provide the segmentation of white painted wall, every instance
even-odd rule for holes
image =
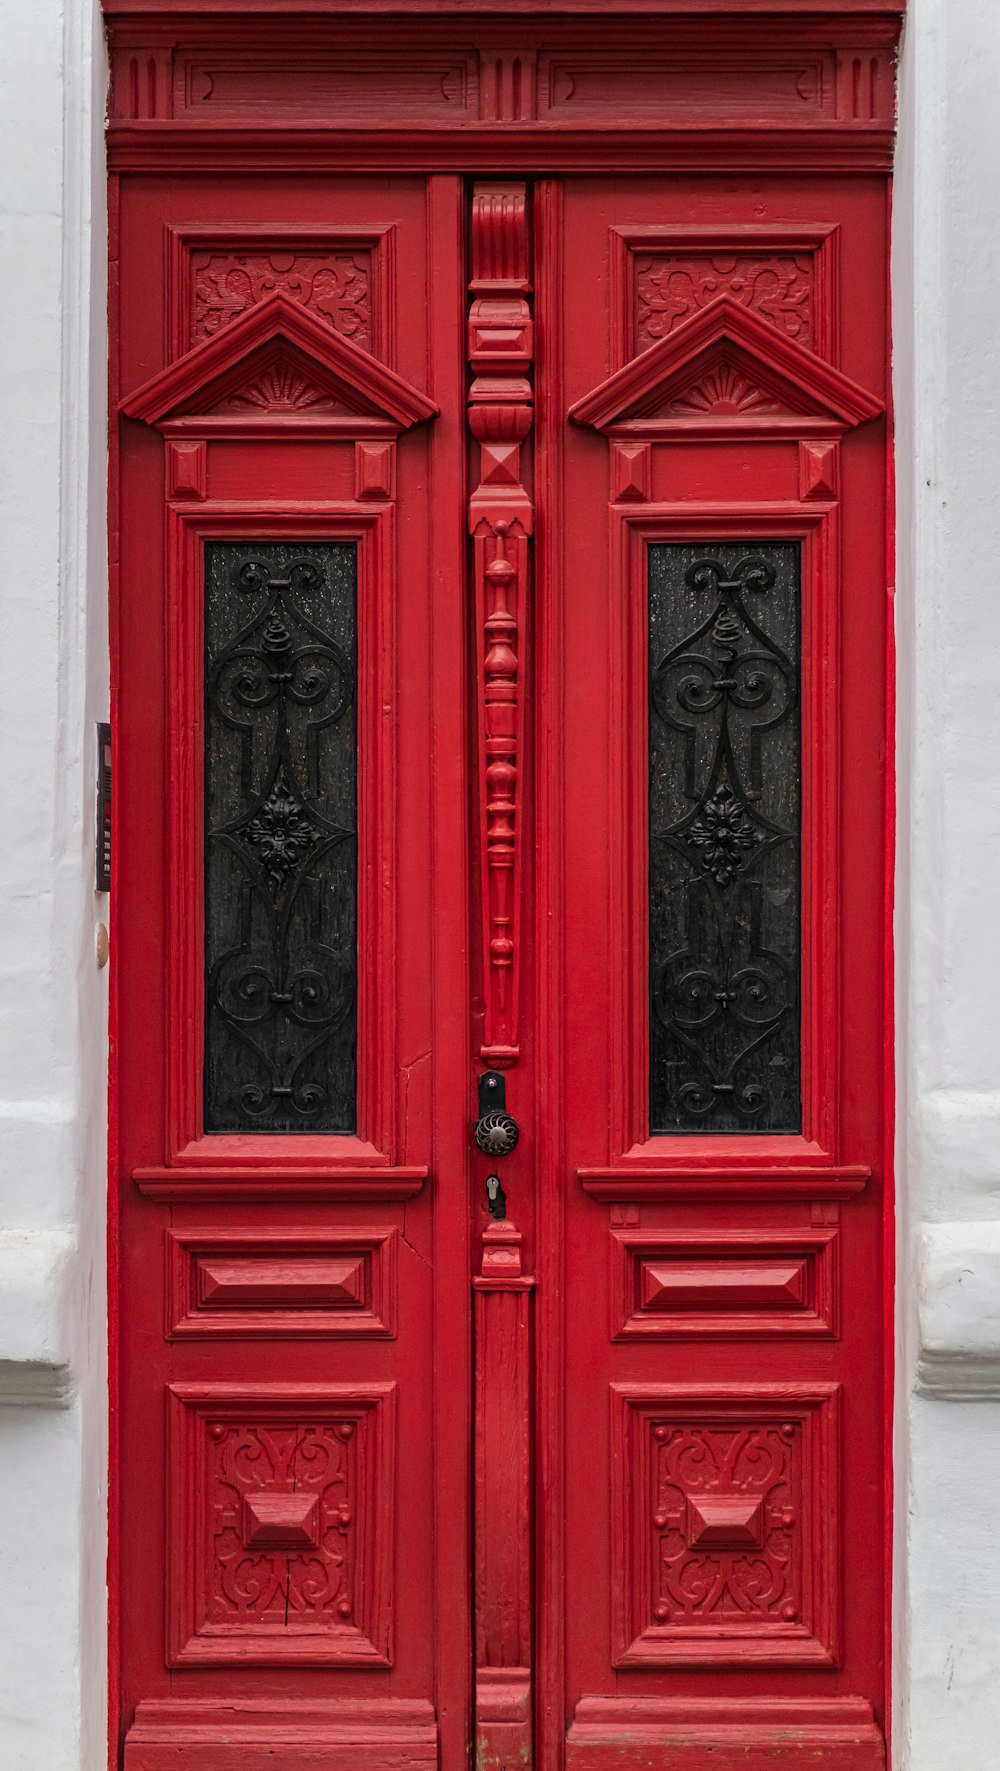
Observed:
[[[107,709],[107,601],[105,555],[105,257],[102,132],[105,77],[99,21],[90,0],[0,0],[0,509],[3,655],[0,670],[0,1172],[0,1762],[6,1771],[90,1771],[106,1761],[106,1352],[104,1255],[107,978],[94,964],[94,924],[103,907],[93,891],[94,723]]]
[[[1000,634],[996,588],[1000,582],[1000,336],[995,292],[1000,282],[1000,10],[994,0],[910,0],[901,82],[901,130],[895,193],[895,374],[898,424],[899,852],[898,856],[900,1309],[897,1426],[896,1771],[989,1771],[1000,1762],[1000,1047]]]
[[[94,723],[107,710],[104,411],[103,56],[93,0],[0,0],[0,264],[0,524],[3,536],[3,717],[0,721],[0,1588],[0,1759],[5,1771],[98,1771],[105,1761],[105,1502],[104,1145],[106,978],[94,965],[94,925],[105,906],[93,894]],[[899,532],[900,767],[899,960],[900,1385],[897,1414],[896,1771],[992,1771],[1000,1750],[1000,1179],[1000,319],[1000,10],[993,0],[912,0],[903,60],[895,239]]]

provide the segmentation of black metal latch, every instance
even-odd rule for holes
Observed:
[[[479,1077],[479,1117],[474,1126],[474,1139],[479,1150],[488,1156],[499,1158],[509,1155],[518,1143],[519,1129],[515,1120],[506,1111],[505,1079],[501,1073],[489,1069]],[[503,1221],[506,1217],[506,1197],[498,1175],[490,1174],[486,1180],[488,1210],[492,1218]]]
[[[480,1151],[491,1157],[505,1157],[514,1150],[519,1138],[519,1129],[516,1122],[506,1111],[505,1079],[500,1072],[488,1070],[479,1077],[479,1117],[474,1128],[475,1142]]]

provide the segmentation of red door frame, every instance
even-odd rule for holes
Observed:
[[[255,45],[280,60],[286,29],[273,6],[209,4],[194,19],[180,6],[136,0],[104,0],[111,39],[114,95],[110,138],[112,262],[115,266],[118,180],[163,172],[325,168],[358,172],[409,165],[417,152],[429,168],[475,170],[494,178],[538,174],[535,500],[544,517],[536,542],[536,666],[538,679],[555,685],[565,612],[559,598],[546,593],[553,580],[562,473],[559,456],[567,403],[548,352],[558,334],[566,266],[559,264],[559,174],[588,170],[696,173],[707,166],[772,171],[789,167],[834,176],[889,175],[892,149],[891,60],[904,0],[862,0],[788,9],[754,4],[741,22],[721,15],[707,0],[638,0],[626,30],[614,6],[580,6],[573,20],[554,19],[542,1],[475,25],[448,15],[484,11],[459,5],[432,13],[408,0],[370,0],[338,18],[338,29],[362,48],[379,43],[379,14],[411,14],[408,36],[436,49],[478,30],[479,120],[460,127],[387,111],[378,127],[366,120],[348,131],[314,119],[263,118],[254,100],[221,123],[204,121],[185,95],[184,57],[233,41]],[[671,127],[650,121],[650,109],[608,123],[526,115],[513,70],[523,43],[526,64],[544,44],[602,54],[609,34],[635,45],[640,62],[665,28],[686,53],[715,57],[722,46],[762,65],[775,47],[828,59],[833,98],[805,127],[791,128],[778,103],[742,113],[719,96]],[[538,1764],[556,1765],[564,1737],[561,1618],[545,1595],[561,1586],[564,1449],[558,1439],[543,1444],[539,1480],[546,1516],[538,1579],[540,1685],[536,1693]],[[892,810],[890,769],[885,802],[884,1039],[886,1570],[891,1563],[892,1231]],[[552,837],[536,858],[532,887],[539,906],[561,902],[559,690],[554,686],[535,738],[534,816]],[[561,967],[563,934],[542,914],[526,953],[536,994],[537,1065],[560,1096],[566,1053],[558,999],[541,988]],[[113,1213],[110,1228],[112,1451],[111,1480],[112,1744],[118,1729],[116,1504],[118,1393],[118,1223]],[[559,1391],[562,1324],[557,1269],[549,1267],[550,1286],[535,1299],[539,1397],[554,1407]],[[564,1247],[564,1198],[559,1188],[538,1188],[536,1235],[552,1251]],[[562,1129],[537,1117],[534,1159],[538,1174],[566,1172]],[[117,978],[113,979],[111,1016],[110,1176],[117,1186]],[[465,1031],[441,1005],[436,1033],[459,1075],[468,1071]],[[458,385],[454,346],[438,337],[427,386]],[[465,663],[453,635],[449,657],[438,656],[435,693],[447,718],[449,670],[460,681]],[[436,838],[445,868],[466,850],[460,803],[450,827]],[[465,1551],[441,1531],[440,1572],[445,1585],[460,1580]],[[111,595],[112,689],[115,716],[118,678],[118,565],[114,565]],[[112,426],[111,520],[112,562],[119,561],[115,422]],[[457,1165],[468,1160],[459,1131],[442,1123],[437,1132]],[[894,735],[889,635],[885,754],[891,757]],[[457,1333],[457,1311],[440,1298],[435,1305]],[[119,337],[114,276],[111,297],[112,339]],[[453,571],[461,558],[454,525],[449,540]],[[117,947],[120,898],[115,877],[113,937]],[[455,961],[455,989],[465,991],[465,965]],[[161,1180],[154,1162],[144,1180],[152,1192]],[[112,412],[120,396],[112,349]],[[612,1198],[616,1176],[594,1176]],[[615,1123],[625,1126],[630,1104],[621,1100]],[[891,529],[887,523],[888,584],[892,584]],[[340,11],[319,1],[314,17]],[[449,1734],[456,1750],[461,1730],[457,1721]]]

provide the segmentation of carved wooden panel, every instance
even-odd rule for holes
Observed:
[[[658,543],[649,546],[650,1042],[650,1120],[653,1131],[798,1131],[801,1127],[799,1001],[800,934],[799,567],[798,543],[754,543],[750,546]]]
[[[811,254],[783,253],[763,254],[751,251],[740,253],[653,253],[637,255],[634,270],[634,340],[636,349],[643,349],[671,331],[676,324],[720,295],[727,295],[751,308],[803,345],[813,347],[813,263]]]
[[[358,345],[369,349],[371,340],[370,286],[371,274],[371,253],[360,250],[327,254],[202,251],[191,254],[191,344],[200,342],[228,325],[231,320],[269,294],[278,291],[298,301]]]
[[[204,1111],[205,1131],[352,1131],[355,1123],[357,914],[355,677],[356,669],[356,549],[345,542],[303,544],[210,542],[206,547],[205,977],[206,997]]]
[[[395,1333],[395,1229],[369,1228],[293,1232],[218,1227],[210,1229],[168,1231],[168,1333],[173,1337],[213,1338],[231,1336],[270,1339],[294,1336],[384,1338]]]
[[[837,1321],[838,1229],[771,1228],[700,1232],[612,1229],[612,1335],[617,1339],[705,1336],[739,1339],[748,1334],[793,1337],[835,1334]]]
[[[171,1446],[168,1556],[171,1602],[169,1650],[171,1664],[389,1664],[389,1545],[394,1443],[392,1385],[247,1386],[178,1384],[170,1387]]]
[[[612,1462],[616,1481],[612,1587],[615,1607],[616,1665],[834,1664],[837,1660],[839,1616],[839,1390],[837,1385],[734,1386],[730,1389],[664,1385],[645,1388],[614,1386]]]
[[[276,293],[298,303],[341,336],[389,363],[392,359],[391,314],[393,289],[392,228],[337,232],[287,228],[206,229],[170,227],[167,236],[171,356],[175,357],[225,330],[235,320]]]
[[[839,232],[835,225],[798,226],[787,224],[714,229],[702,224],[661,228],[653,224],[612,229],[612,333],[617,362],[622,363],[671,334],[688,319],[723,296],[755,314],[782,335],[834,363],[839,356],[838,256]]]

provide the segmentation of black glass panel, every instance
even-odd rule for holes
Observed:
[[[355,1128],[357,892],[356,819],[356,547],[349,543],[212,543],[206,545],[205,971],[206,975],[204,1114],[206,1132],[349,1132]]]
[[[799,1004],[801,751],[799,714],[800,544],[748,542],[732,544],[658,544],[649,546],[651,1129],[655,1132],[796,1132],[801,1129]]]

